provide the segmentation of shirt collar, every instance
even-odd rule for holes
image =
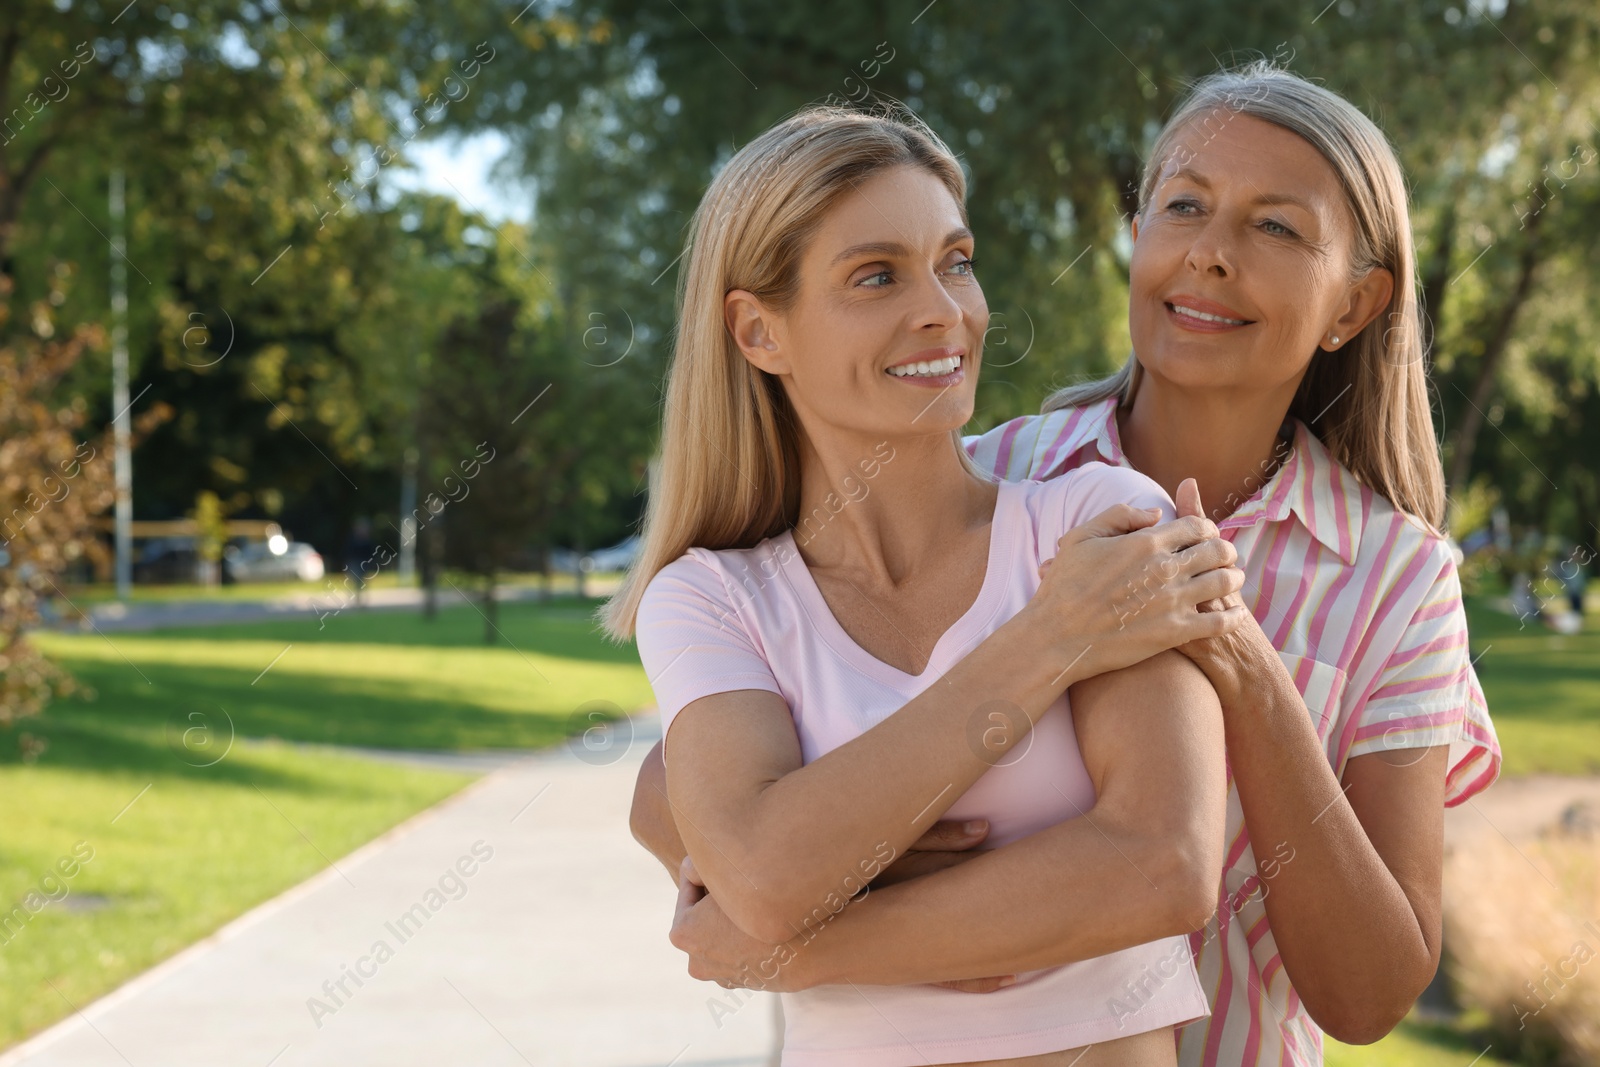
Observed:
[[[1340,464],[1302,421],[1291,417],[1287,424],[1291,431],[1292,452],[1268,481],[1217,526],[1222,530],[1245,528],[1264,521],[1281,521],[1292,514],[1309,533],[1348,565],[1354,565],[1364,520],[1361,485],[1350,471]],[[1090,445],[1106,463],[1128,466],[1118,434],[1116,413],[1120,399],[1114,396],[1089,407],[1061,443],[1058,458],[1064,460]]]

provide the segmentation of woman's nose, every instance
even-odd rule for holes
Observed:
[[[962,306],[955,298],[937,272],[929,272],[920,279],[914,325],[919,328],[928,327],[950,327],[961,321],[963,314]]]
[[[1227,278],[1236,272],[1231,258],[1233,254],[1232,242],[1216,220],[1211,220],[1195,237],[1188,250],[1186,262],[1190,269],[1203,274],[1208,273]]]

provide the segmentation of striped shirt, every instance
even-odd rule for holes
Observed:
[[[1501,753],[1468,652],[1466,621],[1453,551],[1446,541],[1400,512],[1340,464],[1302,422],[1289,420],[1292,449],[1277,471],[1217,526],[1234,545],[1247,580],[1242,594],[1300,691],[1336,776],[1352,757],[1386,750],[1450,745],[1445,805],[1456,806],[1494,782]],[[1213,1014],[1178,1031],[1179,1063],[1185,1067],[1322,1064],[1322,1035],[1290,984],[1266,917],[1264,880],[1293,859],[1292,845],[1262,842],[1259,855],[1252,847],[1230,771],[1224,868],[1219,884],[1219,908],[1205,927],[1189,938]],[[1095,404],[1012,420],[965,443],[978,467],[1004,480],[1049,479],[1093,460],[1129,466],[1120,444],[1113,398]]]

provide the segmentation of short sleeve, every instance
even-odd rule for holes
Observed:
[[[1160,510],[1163,523],[1176,517],[1175,503],[1158,484],[1148,477],[1128,467],[1112,466],[1093,460],[1058,478],[1066,484],[1063,533],[1086,522],[1116,504],[1129,504],[1138,508],[1156,508]]]
[[[776,678],[750,636],[720,574],[691,553],[664,568],[649,583],[640,602],[636,625],[636,642],[640,658],[660,709],[664,737],[674,717],[692,701],[718,693],[753,689],[782,694]]]
[[[1445,805],[1456,806],[1489,786],[1499,775],[1501,752],[1478,680],[1471,664],[1466,621],[1454,559],[1447,558],[1378,677],[1371,695],[1357,712],[1358,726],[1348,757],[1398,749],[1449,746]]]

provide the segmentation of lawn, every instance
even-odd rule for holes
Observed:
[[[1325,1067],[1469,1067],[1504,1067],[1511,1062],[1494,1056],[1492,1048],[1486,1051],[1484,1043],[1476,1041],[1448,1023],[1422,1022],[1413,1017],[1403,1021],[1390,1035],[1379,1042],[1368,1046],[1349,1046],[1324,1037]]]
[[[483,620],[470,605],[443,610],[431,624],[408,612],[344,612],[319,629],[315,619],[152,633],[38,634],[37,642],[95,692],[63,699],[17,727],[49,743],[35,763],[18,762],[16,737],[0,732],[0,796],[12,818],[0,847],[0,904],[8,910],[33,899],[9,928],[0,926],[0,1048],[83,1005],[464,786],[471,777],[380,762],[287,742],[451,749],[531,747],[556,743],[591,706],[632,710],[648,702],[649,690],[632,648],[606,645],[592,629],[591,604],[569,601],[501,606],[499,645],[482,646]]]
[[[1503,773],[1509,776],[1539,773],[1586,775],[1600,773],[1600,616],[1590,611],[1580,634],[1561,636],[1536,623],[1521,624],[1516,617],[1492,610],[1483,601],[1468,599],[1468,611],[1472,653],[1504,754]]]

